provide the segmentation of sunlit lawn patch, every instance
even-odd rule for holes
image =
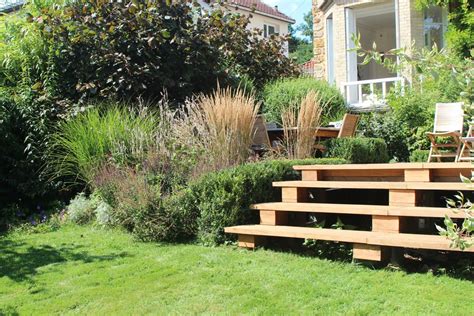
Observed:
[[[466,308],[466,302],[472,301],[474,286],[470,281],[426,274],[412,274],[382,270],[374,270],[348,263],[340,263],[267,250],[247,251],[228,246],[211,248],[197,245],[162,245],[136,242],[126,233],[102,230],[89,227],[66,226],[55,232],[29,235],[14,235],[0,240],[0,314],[64,314],[70,313],[93,314],[191,314],[196,313],[261,314],[442,314],[468,315],[472,311]]]

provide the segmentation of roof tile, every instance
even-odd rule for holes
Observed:
[[[294,24],[294,19],[288,16],[281,12],[276,8],[270,6],[266,4],[259,0],[230,0],[229,3],[232,4],[244,7],[251,9],[255,9],[255,11],[264,13],[281,19],[293,21]]]

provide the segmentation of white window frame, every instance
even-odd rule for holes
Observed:
[[[279,34],[277,25],[271,23],[267,23],[265,22],[263,26],[264,36],[265,38],[269,38],[271,35],[275,35],[278,36]],[[269,33],[269,27],[272,27],[274,29],[274,33],[270,34]]]
[[[335,82],[335,74],[334,51],[334,29],[333,18],[332,14],[326,18],[326,67],[327,79],[329,83],[334,84]]]

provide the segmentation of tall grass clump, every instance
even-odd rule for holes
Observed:
[[[183,134],[194,139],[195,144],[205,155],[198,165],[198,170],[203,171],[219,170],[226,167],[238,165],[244,163],[250,156],[250,149],[253,137],[253,128],[259,108],[259,103],[257,103],[253,95],[250,95],[242,89],[237,89],[227,88],[225,89],[218,89],[209,95],[200,95],[195,99],[187,103],[185,112],[182,116],[181,126]]]
[[[284,139],[283,143],[286,154],[290,159],[299,159],[310,158],[314,151],[315,134],[321,122],[321,116],[326,105],[322,103],[321,98],[317,92],[310,90],[302,100],[298,109],[294,107],[287,108],[282,114],[282,119],[284,131]]]
[[[49,152],[49,161],[47,168],[53,177],[61,177],[73,182],[83,182],[89,184],[93,180],[96,173],[106,162],[117,164],[137,164],[144,160],[146,153],[153,143],[156,124],[156,117],[142,109],[133,110],[117,105],[112,106],[92,108],[61,124],[57,132],[53,135]]]

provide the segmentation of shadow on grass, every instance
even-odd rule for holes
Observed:
[[[278,238],[269,238],[264,248],[275,252],[290,253],[303,257],[316,258],[333,262],[355,264],[371,270],[378,270],[385,269],[393,271],[400,271],[410,274],[425,274],[429,273],[438,276],[444,275],[456,279],[474,282],[474,254],[470,253],[452,252],[444,252],[432,250],[419,251],[407,249],[398,248],[397,256],[392,255],[392,261],[379,262],[352,260],[352,245],[344,243],[337,243],[320,241],[304,246],[300,239]]]
[[[7,277],[17,282],[28,280],[37,273],[37,269],[44,266],[57,263],[79,261],[84,263],[113,260],[118,258],[131,256],[127,252],[118,253],[113,253],[105,255],[92,255],[85,251],[81,250],[81,246],[62,245],[58,247],[52,247],[48,245],[43,245],[36,247],[25,247],[25,243],[10,241],[12,240],[0,240],[0,277]]]

